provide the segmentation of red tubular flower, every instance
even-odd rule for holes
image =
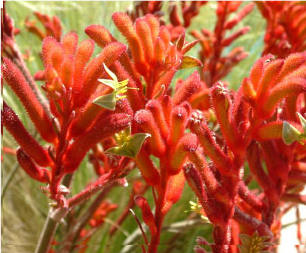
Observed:
[[[180,5],[173,3],[169,5],[170,19],[171,25],[170,23],[167,27],[171,34],[171,41],[173,41],[177,39],[180,35],[183,29],[189,27],[193,18],[199,14],[201,6],[207,3],[207,1],[193,1],[189,3],[185,2],[180,2]],[[179,12],[183,13],[182,14],[182,18],[184,19],[181,20]]]
[[[261,145],[266,164],[269,174],[270,178],[272,179],[280,196],[283,193],[286,182],[288,177],[289,167],[286,161],[281,157],[279,157],[278,153],[275,147],[272,142],[262,142]]]
[[[207,192],[217,200],[221,202],[228,203],[230,202],[229,197],[225,189],[216,178],[214,174],[210,168],[209,167],[206,161],[206,157],[202,153],[200,148],[198,148],[195,152],[189,153],[189,157],[192,163],[193,163],[200,174],[203,181],[205,183]]]
[[[154,186],[159,184],[160,182],[160,177],[158,172],[148,154],[145,150],[141,150],[135,160],[136,163],[143,177],[147,183],[148,184]]]
[[[109,44],[117,41],[106,28],[100,25],[89,25],[85,30],[85,31],[89,37],[93,40],[102,48],[106,47]],[[134,80],[135,79],[137,82],[141,82],[137,79],[139,79],[139,75],[136,71],[134,66],[133,65],[130,60],[130,58],[127,52],[124,52],[122,56],[119,60],[119,61],[124,68],[127,73],[125,74],[131,76],[132,75]],[[125,79],[123,80],[128,79],[131,81],[131,77],[127,78],[127,77],[122,78]],[[142,90],[142,86],[138,87]],[[121,72],[123,71],[119,71],[117,72]]]
[[[130,119],[128,115],[124,114],[112,114],[107,117],[100,120],[93,125],[90,129],[77,139],[68,147],[64,157],[65,172],[67,173],[75,170],[83,159],[88,150],[103,139],[107,138],[107,137],[111,136],[117,132],[127,128],[130,123]]]
[[[273,121],[275,122],[270,122],[266,124],[254,129],[253,132],[254,134],[252,135],[254,139],[255,139],[258,141],[265,141],[273,139],[281,139],[282,137],[283,126],[283,122],[281,121]]]
[[[189,99],[189,97],[196,93],[199,89],[201,85],[200,82],[200,77],[198,72],[196,70],[193,74],[188,77],[185,81],[179,88],[173,97],[173,103],[174,105],[178,105],[183,102]]]
[[[176,145],[183,135],[188,122],[188,113],[186,109],[182,106],[177,106],[173,108],[171,116],[171,125],[170,136],[168,142],[172,145]]]
[[[304,51],[306,49],[306,45],[305,41],[306,37],[305,14],[306,6],[299,2],[256,2],[257,5],[263,16],[267,21],[267,25],[265,37],[264,39],[265,43],[265,47],[263,53],[263,55],[270,53],[274,54],[282,58],[287,56],[291,53],[300,52]]]
[[[89,25],[85,30],[86,34],[93,40],[101,47],[103,48],[112,42],[115,42],[116,40],[110,33],[106,28],[100,25]]]
[[[63,36],[63,37],[61,41],[62,44],[65,52],[68,55],[74,56],[76,52],[78,41],[78,36],[75,32],[71,32]]]
[[[150,150],[155,156],[159,157],[163,155],[165,153],[166,147],[165,143],[162,137],[159,129],[157,125],[154,120],[154,118],[151,112],[147,110],[139,110],[135,115],[134,119],[138,126],[145,132],[150,134],[152,136],[148,139]]]
[[[226,156],[222,150],[220,148],[215,141],[215,140],[203,117],[202,113],[198,111],[194,111],[190,119],[190,125],[191,131],[197,135],[205,153],[212,159],[215,164],[221,171],[225,175],[231,175],[231,172],[230,165]]]
[[[135,2],[134,5],[133,9],[127,11],[127,13],[132,19],[133,20],[146,14],[153,14],[157,16],[162,15],[161,13],[160,13],[163,2],[161,1],[146,1],[142,2]]]
[[[217,119],[221,129],[223,135],[226,140],[228,147],[235,153],[240,153],[244,151],[243,139],[240,137],[235,125],[231,122],[230,122],[229,118],[230,118],[228,113],[231,106],[231,100],[230,100],[227,88],[223,83],[219,82],[212,87],[211,93],[212,105],[216,114]]]
[[[202,179],[199,172],[198,171],[195,167],[195,165],[191,163],[188,163],[184,165],[183,169],[186,180],[191,188],[195,193],[199,200],[208,218],[215,224],[225,225],[224,224],[223,218],[221,214],[223,210],[219,210],[222,209],[221,206],[216,206],[215,203],[208,198]]]
[[[31,159],[24,151],[23,149],[19,148],[17,151],[17,158],[18,162],[23,170],[31,177],[36,180],[43,183],[47,183],[50,182],[50,178],[51,176],[50,171],[44,168],[40,168],[35,165],[35,164]]]
[[[161,132],[162,137],[165,139],[168,137],[169,131],[169,127],[166,120],[165,115],[163,111],[161,103],[157,100],[150,100],[146,105],[146,109],[151,111],[154,118]]]
[[[140,38],[138,37],[134,27],[132,21],[128,15],[124,13],[115,13],[112,18],[119,31],[125,36],[128,41],[135,63],[135,65],[138,71],[142,74],[146,73],[146,64],[145,60],[144,51],[141,44]],[[144,36],[146,36],[145,33]]]
[[[270,61],[271,55],[263,57],[256,62],[251,70],[250,77],[244,80],[242,85],[243,93],[247,101],[254,107],[257,117],[262,119],[266,119],[272,116],[278,103],[285,98],[299,95],[301,93],[305,92],[305,77],[302,70],[305,66],[306,60],[305,53],[290,55],[287,59]]]
[[[180,198],[182,194],[184,188],[185,180],[184,174],[183,170],[179,170],[181,171],[177,174],[171,177],[170,177],[166,193],[166,198],[162,211],[163,214],[165,214],[169,211],[173,204],[175,204]]]
[[[236,47],[226,56],[221,57],[223,51],[227,47],[235,40],[249,31],[249,27],[244,27],[237,31],[226,37],[225,36],[229,30],[233,29],[243,18],[251,12],[254,7],[253,2],[245,6],[237,13],[233,19],[228,20],[231,14],[235,12],[242,3],[236,2],[219,1],[216,12],[217,16],[217,22],[214,31],[212,32],[205,29],[202,29],[201,33],[195,30],[190,33],[201,42],[202,49],[199,53],[200,60],[203,64],[200,74],[201,74],[201,79],[210,87],[229,73],[231,69],[248,55],[241,47]]]
[[[267,197],[275,206],[279,203],[279,199],[275,185],[267,175],[264,171],[262,166],[261,163],[258,147],[256,143],[250,143],[252,144],[248,147],[247,154],[247,158],[250,169],[255,178],[258,183],[262,188],[264,190]]]
[[[116,61],[126,49],[126,46],[121,43],[115,42],[104,48],[104,49],[99,55],[99,56],[92,60],[88,65],[85,70],[84,75],[83,84],[82,88],[80,92],[83,95],[76,98],[76,106],[83,106],[87,102],[90,97],[92,93],[96,88],[98,84],[97,80],[103,71],[104,71],[102,62],[108,67]]]
[[[93,104],[87,104],[84,109],[84,112],[77,117],[74,121],[70,129],[70,136],[72,137],[76,137],[80,135],[86,131],[97,119],[98,117],[102,117],[108,115],[109,111],[97,105],[92,103]],[[101,96],[104,93],[100,93]]]
[[[81,42],[76,51],[75,56],[75,62],[74,66],[75,70],[74,75],[74,81],[73,90],[75,93],[79,93],[82,87],[82,83],[81,81],[84,74],[86,64],[89,60],[93,52],[94,48],[94,43],[92,40],[88,39]]]
[[[30,21],[26,19],[25,25],[29,32],[33,33],[37,36],[42,40],[47,37],[50,36],[54,37],[57,41],[60,41],[62,33],[62,28],[61,23],[58,17],[56,15],[52,18],[47,15],[42,14],[38,12],[34,12],[34,14],[43,26],[45,30],[46,31],[43,31],[36,26],[35,21]]]
[[[195,151],[198,145],[198,141],[197,137],[193,134],[190,133],[185,135],[181,138],[180,139],[172,155],[171,153],[169,158],[170,162],[170,167],[168,171],[169,175],[174,175],[178,173],[180,170],[188,154]]]
[[[296,96],[300,94],[301,93],[305,93],[306,91],[306,79],[304,78],[300,78],[296,77],[298,78],[291,78],[279,84],[270,91],[270,95],[262,106],[263,113],[262,111],[261,116],[267,118],[265,117],[271,116],[271,115],[274,111],[278,103],[283,99],[290,96]]]
[[[40,145],[38,143],[28,132],[25,128],[22,123],[12,109],[3,102],[3,108],[1,118],[3,123],[6,128],[10,133],[16,140],[22,148],[30,157],[34,159],[37,164],[44,167],[51,165],[51,160],[46,150]]]
[[[42,105],[30,87],[26,79],[22,73],[12,61],[5,57],[3,58],[4,64],[2,68],[4,78],[19,98],[27,111],[36,128],[40,134],[43,139],[49,142],[54,142],[56,138],[56,135],[53,129],[51,121]]]
[[[146,61],[151,62],[153,59],[154,55],[153,42],[152,37],[151,30],[149,25],[145,19],[137,19],[135,23],[136,26],[136,30],[137,34],[141,41],[141,45],[144,53],[145,55]],[[158,26],[157,29],[158,31]]]
[[[134,198],[136,205],[140,207],[142,212],[143,221],[147,224],[150,230],[151,234],[155,234],[156,233],[156,229],[155,220],[153,214],[147,201],[146,198],[145,198],[141,196],[135,196]]]

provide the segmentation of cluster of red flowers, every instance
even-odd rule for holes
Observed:
[[[268,251],[270,245],[266,240],[273,241],[279,235],[282,215],[280,208],[287,202],[306,204],[306,198],[300,193],[306,182],[305,172],[306,158],[305,138],[306,134],[306,63],[305,40],[305,6],[297,4],[263,3],[257,4],[268,22],[265,55],[254,63],[249,76],[245,78],[237,91],[231,91],[220,79],[226,76],[236,64],[247,56],[241,47],[235,48],[225,57],[221,52],[236,39],[247,32],[250,28],[244,27],[226,37],[227,33],[253,9],[254,4],[247,4],[232,18],[242,2],[217,2],[217,22],[213,33],[207,30],[190,32],[199,41],[185,42],[185,30],[205,2],[182,3],[183,22],[180,21],[176,5],[170,5],[170,26],[160,19],[161,2],[141,2],[134,11],[127,14],[119,12],[112,15],[113,22],[125,38],[128,45],[118,42],[103,25],[90,25],[84,30],[90,38],[79,43],[77,34],[73,32],[61,36],[59,19],[36,13],[36,17],[43,23],[46,33],[39,30],[34,23],[27,21],[28,29],[43,39],[42,56],[44,68],[37,79],[44,80],[45,97],[41,94],[23,62],[13,37],[13,25],[5,12],[3,51],[2,68],[4,81],[17,95],[46,145],[39,143],[28,132],[14,111],[4,101],[2,113],[2,123],[20,146],[16,153],[19,164],[30,177],[48,185],[42,188],[48,197],[55,201],[49,218],[58,222],[77,205],[101,190],[101,193],[89,208],[88,214],[67,233],[66,242],[73,243],[80,241],[86,244],[91,237],[92,229],[102,225],[105,217],[117,207],[103,200],[109,189],[116,185],[125,185],[125,176],[136,167],[140,170],[143,184],[136,180],[129,204],[116,223],[121,224],[135,203],[141,210],[143,222],[149,227],[150,242],[137,217],[146,245],[142,246],[143,252],[154,253],[158,251],[164,218],[171,208],[180,199],[186,180],[197,197],[205,214],[214,226],[213,233],[214,244],[210,244],[202,238],[198,238],[196,252],[206,252],[200,245],[210,245],[214,253],[238,253],[237,245],[241,244],[240,253],[252,246]],[[97,180],[91,183],[80,193],[68,198],[69,186],[73,174],[89,151],[89,159],[98,176]],[[177,71],[197,66],[201,72],[194,71],[186,80],[177,80],[173,89],[171,84]],[[200,40],[201,45],[200,60],[186,55]],[[143,193],[151,186],[155,207],[154,213]],[[45,245],[39,245],[37,252],[44,253],[48,251],[52,238],[47,242],[42,234]],[[248,184],[254,178],[261,189],[260,193],[249,189]],[[95,44],[103,49],[95,58],[91,58]],[[283,45],[290,43],[290,52],[282,51]],[[255,237],[257,244],[246,245]],[[298,19],[282,20],[287,15]],[[244,178],[247,167],[251,172]],[[241,234],[252,236],[246,240]],[[90,231],[85,228],[86,224],[91,226]],[[276,59],[268,52],[280,57]],[[111,235],[117,230],[113,226]],[[285,35],[279,31],[288,31]]]
[[[291,53],[297,52],[301,52],[306,50],[306,27],[305,23],[306,13],[306,7],[303,3],[298,1],[294,2],[284,1],[283,2],[277,1],[268,1],[264,2],[256,2],[257,5],[263,16],[267,21],[267,25],[265,37],[264,39],[265,43],[265,47],[263,51],[263,55],[270,53],[278,57],[283,58],[287,56]]]

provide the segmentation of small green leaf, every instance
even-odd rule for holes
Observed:
[[[114,90],[116,90],[116,85],[115,81],[107,79],[98,79],[98,81],[108,86]]]
[[[134,155],[134,154],[129,152],[131,151],[130,150],[122,148],[123,147],[114,147],[112,148],[111,148],[107,150],[106,149],[106,153],[120,156],[132,157],[133,159]]]
[[[111,70],[107,68],[107,66],[103,63],[104,68],[108,75],[117,83],[118,83],[118,80],[116,76]]]
[[[306,134],[306,119],[299,113],[297,113],[298,116],[300,120],[303,130],[304,134]]]
[[[197,59],[193,57],[189,56],[184,56],[181,64],[179,68],[179,69],[190,68],[195,67],[202,66],[202,63]]]
[[[283,124],[283,140],[286,145],[290,145],[291,144],[295,141],[299,140],[301,135],[301,133],[294,127],[290,124],[288,122],[284,121]]]
[[[239,253],[249,253],[248,247],[244,245],[238,245]]]
[[[239,237],[243,245],[249,245],[251,243],[252,239],[252,237],[248,235],[244,234],[239,234]]]
[[[116,96],[114,92],[106,95],[104,95],[99,97],[94,100],[93,103],[98,105],[109,110],[110,110],[114,111],[116,106]]]
[[[264,251],[264,249],[270,247],[268,246],[274,245],[274,244],[268,241],[270,238],[269,236],[259,236],[258,232],[256,231],[255,231],[252,236],[251,236],[244,234],[239,234],[239,238],[240,238],[242,244],[240,245],[238,245],[239,251],[239,253],[271,253],[267,251]]]
[[[135,154],[134,159],[137,156],[146,138],[151,137],[151,135],[147,133],[139,133],[134,135],[130,138],[129,143],[124,144],[124,145],[128,145],[131,150],[133,150],[134,156]]]
[[[151,135],[147,133],[139,133],[132,136],[130,136],[131,130],[130,126],[128,128],[119,133],[115,135],[116,143],[122,146],[116,147],[111,148],[107,150],[106,149],[106,153],[134,158],[137,156],[146,138],[150,137]]]

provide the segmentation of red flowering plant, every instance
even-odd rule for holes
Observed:
[[[227,56],[223,56],[223,51],[232,44],[235,40],[249,31],[250,27],[246,26],[239,29],[228,36],[227,31],[231,31],[242,19],[252,11],[254,4],[250,3],[244,6],[238,11],[237,11],[243,2],[233,1],[219,1],[216,9],[217,21],[213,32],[203,28],[200,33],[198,30],[194,30],[190,33],[197,39],[200,40],[202,50],[199,53],[200,59],[203,64],[201,72],[201,79],[205,82],[208,87],[211,87],[214,83],[223,78],[228,74],[235,65],[248,56],[243,47],[235,47],[229,52]],[[232,14],[237,14],[233,18]]]
[[[283,58],[287,56],[291,53],[305,51],[306,47],[306,42],[305,44],[306,36],[306,29],[304,20],[306,15],[305,13],[306,7],[304,3],[299,1],[295,2],[282,2],[276,1],[270,2],[256,2],[257,5],[263,16],[267,21],[266,33],[264,38],[265,44],[263,55],[270,53]]]
[[[41,140],[31,133],[4,96],[2,115],[3,126],[19,145],[16,152],[6,146],[4,152],[15,155],[20,166],[32,179],[46,185],[39,187],[50,201],[51,207],[35,251],[36,253],[57,252],[88,252],[90,242],[103,229],[112,238],[122,230],[121,226],[131,215],[135,220],[143,238],[142,252],[153,253],[161,251],[164,223],[169,212],[175,211],[173,207],[181,198],[186,180],[199,203],[192,207],[211,223],[213,243],[199,236],[196,241],[195,252],[205,252],[208,245],[214,253],[265,252],[272,250],[280,235],[282,216],[293,207],[306,202],[305,196],[301,193],[305,185],[306,133],[306,52],[303,52],[304,16],[298,4],[258,3],[258,7],[268,21],[266,44],[264,56],[255,61],[250,71],[242,81],[238,91],[230,90],[227,82],[222,81],[237,63],[248,56],[242,47],[232,47],[232,42],[249,31],[250,27],[243,27],[227,35],[255,7],[253,3],[243,5],[240,10],[241,2],[218,2],[216,11],[217,21],[213,32],[203,28],[200,32],[193,30],[190,34],[198,40],[187,41],[186,31],[206,2],[170,3],[167,13],[162,14],[163,2],[150,1],[138,3],[133,11],[112,13],[112,21],[127,43],[122,42],[103,25],[93,24],[86,27],[84,32],[90,37],[80,42],[77,32],[63,33],[60,19],[35,12],[45,31],[27,18],[24,26],[42,40],[42,69],[33,78],[24,62],[14,36],[15,29],[11,18],[3,10],[2,73],[4,90],[8,87],[14,92],[34,126]],[[93,169],[96,178],[89,180],[81,191],[71,196],[71,185],[85,157]],[[292,45],[289,53],[277,54],[278,47],[267,48],[280,39],[272,31],[277,23],[294,34],[282,38]],[[129,195],[126,205],[107,198],[112,196],[112,191],[129,183],[133,186]],[[176,74],[195,67],[200,69],[183,79],[175,79]],[[200,44],[199,59],[191,57],[198,43]],[[288,14],[299,17],[299,21],[281,19]],[[257,182],[256,190],[249,186],[250,182]],[[43,81],[39,89],[36,81]],[[135,176],[135,171],[140,171],[140,176]],[[170,23],[165,22],[168,14]],[[300,40],[290,40],[294,36]],[[60,235],[53,237],[58,230]]]

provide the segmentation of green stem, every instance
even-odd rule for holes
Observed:
[[[50,215],[52,211],[52,209],[50,208],[48,216],[46,220],[42,231],[36,248],[35,253],[47,253],[49,250],[50,249],[53,238],[58,225],[58,222],[57,222],[50,217]]]
[[[42,231],[36,248],[35,253],[47,253],[49,250],[51,246],[52,241],[54,237],[55,232],[59,224],[59,223],[51,218],[51,213],[53,212],[53,208],[50,208],[49,211],[48,216],[46,220]],[[73,173],[66,175],[63,180],[63,184],[67,187],[69,187],[71,182],[73,178]]]

